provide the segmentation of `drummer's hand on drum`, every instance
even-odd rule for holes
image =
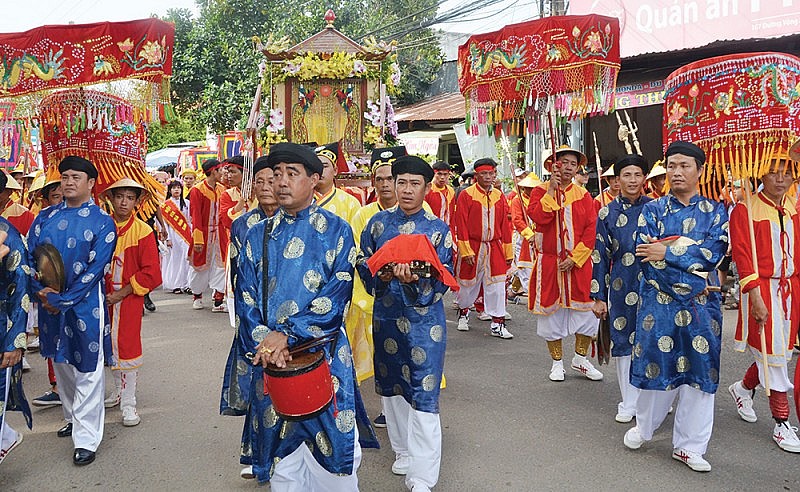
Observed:
[[[253,361],[254,366],[260,363],[264,368],[271,363],[280,368],[286,367],[286,362],[291,360],[288,347],[288,336],[278,331],[271,331],[258,346]]]
[[[410,265],[406,263],[399,263],[394,265],[393,270],[393,275],[402,283],[410,283],[415,282],[419,280],[419,276],[411,273]]]
[[[592,311],[598,319],[606,319],[608,312],[606,302],[599,300],[595,300],[595,301],[592,307]]]

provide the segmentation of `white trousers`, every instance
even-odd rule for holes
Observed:
[[[521,234],[515,231],[514,234],[514,255],[515,261],[513,267],[513,271],[510,275],[517,277],[521,283],[522,287],[522,292],[527,292],[530,280],[532,269],[530,262],[528,262],[526,266],[520,266],[519,261],[520,255],[524,239]]]
[[[219,245],[218,241],[214,241],[208,245],[207,262],[204,269],[200,270],[193,267],[189,271],[189,286],[194,294],[201,294],[210,287],[212,289],[219,292],[224,293],[226,288],[226,283],[225,266],[221,263]]]
[[[581,334],[593,337],[597,334],[599,323],[597,319],[591,311],[578,311],[574,309],[564,308],[560,308],[550,315],[537,315],[537,334],[546,340],[551,341],[563,339],[570,335]]]
[[[127,407],[136,408],[136,389],[138,373],[138,370],[125,370],[123,371],[113,371],[116,373],[120,373],[120,408],[123,409]]]
[[[681,385],[679,388],[667,391],[641,390],[636,407],[636,421],[642,437],[646,440],[651,440],[654,434],[666,417],[677,396],[679,397],[675,412],[672,444],[675,449],[679,448],[698,453],[702,455],[706,452],[713,428],[715,395],[706,393],[687,385]]]
[[[362,456],[361,449],[358,439],[358,431],[356,428],[355,435],[353,470],[352,474],[342,476],[333,474],[324,469],[316,460],[306,445],[302,444],[293,452],[281,460],[275,465],[270,482],[270,491],[275,492],[308,492],[317,491],[346,492],[350,491],[358,492],[358,485],[357,472]]]
[[[19,437],[19,433],[11,427],[7,420],[6,409],[6,405],[8,402],[8,394],[10,390],[12,368],[6,368],[0,374],[5,380],[5,393],[2,402],[4,402],[0,411],[0,452],[8,450],[11,446]]]
[[[81,373],[74,367],[65,363],[57,363],[53,364],[61,400],[64,419],[73,424],[72,439],[75,448],[82,448],[91,451],[96,451],[103,437],[105,412],[104,403],[104,393],[105,381],[103,367],[103,351],[101,338],[97,367],[93,372]]]
[[[505,284],[502,282],[492,283],[488,283],[484,281],[480,281],[469,286],[462,285],[456,294],[458,304],[461,309],[468,308],[473,305],[479,294],[481,285],[484,289],[483,294],[485,312],[489,315],[495,317],[504,317],[506,310],[506,297]]]
[[[783,392],[792,392],[794,387],[793,383],[788,374],[788,367],[790,359],[779,365],[768,364],[769,376],[769,384],[771,390]],[[757,366],[761,385],[763,388],[765,378],[762,355],[760,351],[752,347],[749,347]],[[789,352],[791,358],[791,352]]]
[[[34,303],[32,302],[30,306],[27,320],[26,329],[26,334],[35,334],[34,328],[38,328],[38,303]]]
[[[381,397],[386,420],[388,436],[393,450],[398,458],[407,456],[409,460],[409,468],[404,482],[410,491],[414,485],[418,484],[433,488],[438,482],[441,458],[442,438],[440,418],[439,414],[418,411],[413,409],[402,396]]]
[[[618,405],[618,413],[624,415],[636,416],[636,404],[641,390],[630,383],[630,370],[632,357],[630,355],[621,357],[613,357],[616,365],[617,377],[622,400]]]

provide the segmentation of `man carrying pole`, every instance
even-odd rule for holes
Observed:
[[[759,382],[767,389],[770,409],[775,423],[772,438],[780,448],[787,452],[800,453],[800,440],[788,422],[789,406],[787,393],[794,387],[788,373],[788,365],[792,357],[792,347],[797,335],[798,304],[795,296],[800,290],[800,217],[796,210],[794,200],[786,194],[793,181],[791,162],[785,148],[765,168],[765,173],[760,179],[764,188],[751,198],[749,207],[743,203],[736,204],[731,214],[730,233],[733,240],[732,254],[740,273],[741,295],[748,294],[748,302],[741,300],[735,340],[737,350],[744,351],[749,348],[755,359],[742,378],[727,388],[736,403],[739,416],[747,422],[757,422],[752,399]],[[762,345],[762,331],[766,344]]]
[[[592,270],[589,260],[595,240],[596,205],[590,194],[582,187],[571,183],[579,165],[586,165],[587,158],[579,151],[565,147],[558,150],[544,162],[545,169],[552,172],[550,180],[533,189],[527,211],[536,229],[534,264],[529,290],[529,308],[537,317],[537,334],[545,339],[553,361],[549,377],[551,381],[565,381],[565,372],[562,359],[562,340],[569,335],[575,335],[575,354],[571,363],[572,368],[591,380],[603,380],[603,375],[585,358],[599,326],[591,310],[590,289]]]

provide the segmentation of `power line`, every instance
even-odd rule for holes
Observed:
[[[416,31],[427,28],[434,25],[463,18],[468,15],[506,0],[475,0],[467,4],[460,8],[455,8],[438,15],[430,20],[420,22],[416,25],[404,30],[393,33],[388,36],[388,39],[393,39],[400,38]]]
[[[426,8],[398,19],[390,23],[385,25],[380,28],[366,33],[356,39],[361,40],[371,35],[376,34],[385,29],[389,27],[397,24],[407,19],[414,17],[419,14],[424,13],[433,9],[438,9],[439,6],[447,0],[440,0],[434,5]]]
[[[48,20],[52,17],[53,14],[59,11],[59,7],[56,7],[49,12],[42,20],[43,25],[46,25]],[[67,13],[73,11],[77,6],[86,0],[77,0],[69,7],[67,7],[66,11]],[[59,6],[66,6],[66,2],[59,4]],[[66,15],[64,14],[58,14],[61,15]],[[53,22],[58,22],[57,20]]]
[[[421,21],[410,29],[401,30],[381,37],[388,40],[399,38],[416,31],[444,21],[456,19],[505,0],[472,0],[460,4],[427,20]],[[412,18],[419,13],[415,13],[403,17],[383,26],[371,32],[376,33],[382,31],[391,26],[395,25]],[[441,0],[437,3],[437,7],[445,2]],[[432,6],[424,10],[431,10]],[[369,33],[360,38],[366,37]]]

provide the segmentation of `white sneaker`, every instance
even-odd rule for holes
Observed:
[[[431,489],[425,485],[416,483],[413,487],[412,487],[410,492],[431,492]]]
[[[30,365],[27,361],[27,360],[23,355],[22,360],[22,369],[23,371],[27,371],[31,370],[31,366]]]
[[[565,377],[565,371],[563,365],[563,361],[559,360],[553,360],[550,374],[549,379],[556,382],[560,381],[564,381]]]
[[[728,387],[729,392],[737,406],[737,411],[740,417],[744,420],[752,423],[757,421],[757,416],[753,408],[753,401],[752,397],[754,392],[743,387],[741,381],[737,381]]]
[[[573,358],[571,366],[574,370],[583,374],[587,378],[594,381],[598,381],[603,380],[604,375],[591,364],[586,357],[576,354]]]
[[[493,318],[484,311],[478,314],[478,319],[482,321],[491,321],[492,319]]]
[[[466,315],[459,315],[458,322],[457,330],[460,331],[469,331],[470,328],[468,323],[469,319],[469,313],[468,311]]]
[[[800,453],[800,441],[796,433],[797,427],[789,426],[787,422],[783,422],[780,424],[776,424],[772,436],[774,440],[782,450],[794,453]]]
[[[626,432],[623,439],[624,445],[630,449],[634,450],[638,449],[642,446],[645,441],[640,432],[637,425]]]
[[[27,341],[27,348],[26,350],[30,352],[38,351],[40,347],[40,341],[38,336],[30,336]]]
[[[617,413],[615,417],[615,421],[619,423],[628,423],[632,421],[633,419],[633,415],[626,414],[622,413]]]
[[[13,431],[17,433],[17,437],[15,439],[8,447],[4,449],[0,449],[0,463],[2,463],[9,453],[14,449],[22,442],[24,437],[22,433],[15,431]]]
[[[494,323],[494,321],[491,325],[491,336],[496,337],[503,339],[512,339],[513,335],[507,329],[504,323]]]
[[[226,304],[223,302],[222,304],[218,305],[212,307],[211,311],[215,313],[228,313],[228,309]]]
[[[410,458],[407,456],[402,456],[398,455],[391,469],[394,475],[406,475],[408,471],[410,463]]]
[[[122,409],[123,419],[123,425],[130,427],[138,425],[140,422],[140,418],[135,408],[136,407],[125,407]]]
[[[711,465],[704,459],[702,455],[682,448],[673,449],[672,458],[682,462],[694,471],[701,472],[707,472],[711,471]]]
[[[203,304],[202,299],[199,298],[194,300],[192,305],[193,309],[198,310],[204,309],[204,305]]]
[[[116,389],[109,397],[104,400],[104,408],[112,408],[120,404],[121,396],[119,392]]]
[[[255,477],[252,466],[245,466],[240,472],[240,477],[247,480],[254,479]]]

